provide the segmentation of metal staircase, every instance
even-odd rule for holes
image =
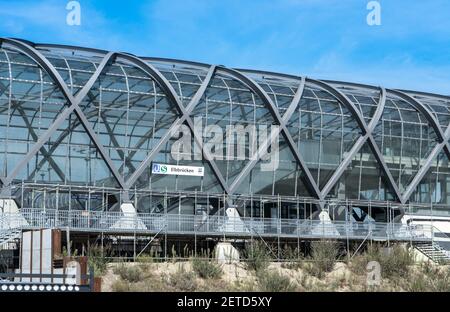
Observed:
[[[415,245],[416,249],[433,261],[437,263],[448,262],[450,263],[450,256],[449,252],[442,248],[437,242],[434,241],[430,243],[426,243]]]
[[[8,223],[6,219],[3,214],[4,213],[0,213],[0,249],[4,249],[5,245],[17,239],[20,239],[22,231],[23,230],[19,227],[11,227],[9,221]]]
[[[14,228],[16,229],[12,229],[0,230],[0,249],[5,245],[8,243],[20,238],[22,231],[20,228]]]

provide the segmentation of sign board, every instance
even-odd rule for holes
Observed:
[[[194,176],[203,177],[204,175],[204,167],[186,166],[171,165],[165,164],[153,163],[152,166],[152,174],[171,175],[175,175]]]

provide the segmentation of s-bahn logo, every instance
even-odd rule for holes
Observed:
[[[255,124],[235,124],[222,127],[217,124],[209,124],[204,126],[203,122],[203,118],[195,117],[193,133],[187,125],[182,124],[172,132],[172,138],[176,139],[172,145],[170,152],[172,158],[176,161],[190,161],[195,160],[202,161],[204,156],[207,155],[213,160],[231,162],[236,161],[236,164],[240,164],[246,160],[256,161],[260,163],[259,167],[261,171],[274,171],[278,169],[279,163],[279,143],[280,127],[277,125]]]
[[[159,174],[159,173],[163,174],[167,173],[167,167],[166,165],[154,164],[153,166],[152,173]]]
[[[152,166],[152,174],[165,175],[175,175],[196,176],[200,177],[204,176],[204,168],[202,167],[188,166],[170,165],[154,163]]]

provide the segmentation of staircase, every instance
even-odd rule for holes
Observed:
[[[433,241],[434,242],[428,243],[419,244],[415,246],[417,250],[418,250],[427,257],[433,261],[437,263],[448,262],[450,262],[450,254],[437,243]]]
[[[12,229],[0,230],[0,249],[5,245],[10,242],[11,242],[16,239],[20,238],[22,231],[20,228],[14,228],[16,229]]]

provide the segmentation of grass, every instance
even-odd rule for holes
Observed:
[[[246,260],[246,267],[250,270],[258,272],[259,271],[267,269],[270,259],[270,252],[267,247],[263,242],[258,241],[246,246],[246,248],[244,251],[244,257]]]
[[[196,257],[194,257],[191,262],[192,263],[192,267],[194,271],[200,278],[207,279],[219,279],[222,275],[223,273],[222,266],[215,261],[213,260],[207,259],[203,259]]]
[[[113,270],[114,274],[119,275],[119,276],[122,280],[134,283],[141,281],[144,278],[143,273],[140,267],[135,265],[131,266],[128,266],[123,263],[118,264]]]
[[[282,274],[277,271],[264,270],[264,271],[257,271],[258,286],[259,290],[265,292],[291,292],[295,290],[295,286],[294,285],[289,277]]]
[[[418,268],[418,272],[414,274],[408,279],[404,281],[403,286],[407,291],[416,292],[450,292],[450,267],[438,266],[431,263],[425,263]]]
[[[108,263],[109,263],[108,259],[105,256],[105,254],[109,254],[111,253],[111,249],[109,245],[108,246],[104,246],[102,251],[102,247],[97,245],[89,245],[88,248],[88,261],[89,267],[93,268],[94,270],[94,275],[97,276],[103,276],[106,272]]]
[[[176,291],[185,291],[189,292],[194,291],[198,288],[198,284],[196,280],[196,276],[194,272],[186,270],[183,265],[179,265],[177,270],[173,273],[169,274],[167,279],[168,285]]]
[[[312,260],[309,264],[304,267],[308,273],[316,277],[321,278],[327,273],[332,271],[336,262],[339,252],[339,248],[338,244],[334,241],[314,241],[311,245],[311,255],[310,260]]]
[[[377,261],[381,267],[381,276],[384,278],[391,278],[406,277],[410,272],[410,268],[414,263],[414,258],[411,250],[399,244],[398,244],[386,249],[378,245],[370,246],[367,248],[366,252],[353,258],[350,267],[352,271],[357,274],[364,274],[367,270],[367,264],[371,261]]]
[[[112,291],[174,291],[178,292],[195,291],[285,292],[296,291],[415,291],[450,292],[450,266],[442,266],[432,263],[415,264],[410,251],[403,245],[392,245],[389,250],[377,245],[370,246],[353,257],[348,264],[343,263],[335,264],[339,257],[337,243],[332,241],[320,241],[312,244],[311,255],[306,259],[298,259],[298,252],[294,250],[285,251],[290,255],[285,264],[271,263],[267,247],[261,243],[260,245],[255,244],[245,263],[220,265],[211,259],[191,258],[190,262],[160,264],[142,259],[137,263],[122,263],[115,266],[112,271],[118,277],[111,287]],[[378,261],[381,266],[381,272],[382,278],[379,285],[371,286],[367,283],[367,264],[371,261]],[[230,275],[231,265],[235,268],[234,278]],[[290,260],[298,265],[289,265]]]

